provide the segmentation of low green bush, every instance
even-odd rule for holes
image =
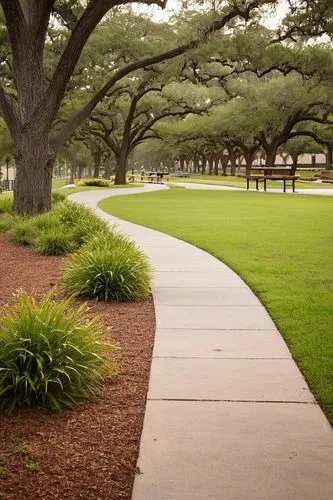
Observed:
[[[9,240],[16,245],[32,245],[34,242],[37,235],[37,231],[35,227],[31,218],[21,217],[17,217],[13,219],[11,228],[8,232]]]
[[[8,213],[12,212],[13,208],[13,201],[12,197],[9,197],[0,195],[0,213]]]
[[[75,184],[78,186],[88,186],[107,187],[111,187],[111,183],[110,181],[106,179],[97,178],[93,178],[91,179],[82,179]]]
[[[131,242],[122,236],[114,235],[110,232],[110,236],[103,234],[84,245],[71,259],[64,269],[63,280],[64,288],[71,293],[84,297],[107,301],[132,301],[146,299],[150,292],[151,274],[151,267],[145,254]]]
[[[61,255],[73,252],[77,248],[74,242],[72,233],[67,230],[65,226],[55,226],[55,227],[44,230],[36,239],[35,243],[38,253],[42,255]]]
[[[5,213],[0,215],[0,232],[4,232],[9,230],[12,226],[15,220],[15,216],[9,213]]]
[[[46,231],[55,227],[58,227],[62,225],[62,224],[57,215],[54,211],[50,211],[52,212],[48,212],[32,217],[31,220],[35,228],[40,232]]]
[[[84,312],[85,306],[76,309],[72,298],[56,303],[50,294],[39,303],[22,293],[15,308],[6,311],[0,320],[0,408],[31,407],[43,407],[58,411],[72,407],[98,396],[104,376],[117,373],[114,367],[105,356],[106,347],[100,325],[96,319],[87,319]]]
[[[60,221],[66,224],[72,225],[76,224],[80,220],[87,219],[94,215],[90,209],[81,204],[67,200],[63,202],[56,205],[52,211]]]
[[[66,195],[58,191],[53,191],[52,194],[52,203],[55,204],[62,202],[66,199]]]

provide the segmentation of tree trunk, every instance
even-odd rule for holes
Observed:
[[[213,159],[214,163],[214,175],[218,176],[219,172],[219,158],[217,157]]]
[[[199,155],[197,154],[195,154],[193,160],[193,169],[194,173],[198,173],[199,171]]]
[[[326,144],[327,151],[326,154],[326,169],[330,170],[332,169],[333,153],[333,145],[331,142],[330,144]]]
[[[298,164],[298,159],[299,155],[297,154],[292,154],[291,156],[292,160],[292,164],[291,175],[295,175],[296,173],[297,168]]]
[[[251,171],[251,167],[252,167],[256,152],[246,151],[244,151],[244,157],[246,164],[246,175],[250,175]]]
[[[185,163],[185,156],[184,154],[180,154],[179,157],[179,167],[181,171],[184,171]]]
[[[236,155],[234,151],[232,150],[230,150],[229,153],[230,166],[231,172],[231,176],[235,176],[236,172]]]
[[[275,165],[275,163],[277,151],[278,146],[274,145],[270,145],[272,146],[266,149],[265,148],[266,155],[265,166],[268,167],[274,167]]]
[[[209,158],[208,161],[209,172],[207,173],[210,175],[212,175],[213,167],[213,159],[211,158]]]
[[[201,157],[202,162],[201,169],[201,174],[204,175],[206,174],[206,168],[207,162],[206,155],[202,154]]]
[[[17,148],[16,159],[16,179],[14,193],[14,212],[26,215],[36,214],[45,212],[51,210],[52,174],[55,161],[55,156],[50,156],[48,141],[37,137],[23,137]]]
[[[128,161],[129,159],[128,155],[128,151],[122,148],[119,155],[116,159],[116,168],[114,184],[117,185],[121,185],[126,184],[126,175],[128,168]]]

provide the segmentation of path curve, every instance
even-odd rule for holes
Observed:
[[[108,221],[117,223],[121,231],[128,234],[143,248],[156,269],[153,288],[156,317],[156,332],[144,424],[141,441],[138,467],[140,472],[135,479],[132,500],[331,500],[333,496],[333,431],[312,395],[273,322],[257,298],[242,280],[224,264],[205,252],[187,243],[153,230],[114,218],[96,208],[97,202],[106,197],[152,191],[165,186],[147,186],[139,189],[82,192],[69,196],[72,200],[86,204]]]

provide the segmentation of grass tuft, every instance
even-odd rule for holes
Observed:
[[[65,268],[63,278],[64,287],[68,291],[84,297],[107,301],[133,301],[146,299],[150,292],[151,268],[147,258],[135,245],[124,237],[110,233],[110,235],[103,234],[89,242],[76,254],[72,258]]]
[[[93,399],[99,395],[104,376],[110,372],[111,366],[105,355],[106,346],[103,342],[103,335],[97,319],[86,319],[84,305],[79,308],[74,307],[73,298],[65,299],[56,304],[50,294],[39,303],[22,292],[15,308],[6,311],[0,320],[0,408],[43,407],[58,411],[71,408],[85,401]]]

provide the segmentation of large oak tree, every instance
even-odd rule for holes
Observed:
[[[122,66],[110,74],[109,78],[84,107],[75,113],[62,127],[54,137],[51,133],[53,126],[73,73],[84,48],[91,35],[107,13],[112,9],[131,2],[131,0],[90,0],[86,2],[73,0],[0,0],[2,11],[1,15],[8,37],[12,70],[10,83],[6,80],[0,84],[0,113],[7,125],[13,141],[17,170],[16,186],[14,196],[14,208],[16,212],[30,214],[49,210],[51,203],[51,191],[52,169],[57,153],[71,136],[75,130],[119,80],[133,71],[175,57],[195,47],[213,33],[221,29],[238,17],[249,18],[252,12],[263,4],[275,3],[275,0],[229,0],[221,3],[221,11],[208,15],[206,24],[194,33],[190,39],[162,53],[143,58]],[[50,41],[48,33],[54,25],[54,16],[61,20],[70,31],[63,49],[50,74],[45,59],[45,47]],[[166,2],[162,0],[145,0],[146,5],[155,4],[164,7]]]

